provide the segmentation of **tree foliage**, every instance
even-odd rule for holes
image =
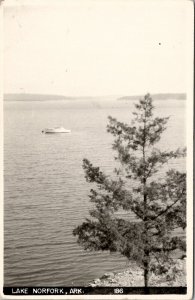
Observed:
[[[97,250],[108,250],[112,252],[119,252],[130,260],[135,260],[144,270],[144,274],[145,286],[148,286],[149,275],[154,269],[158,270],[162,264],[170,258],[170,254],[173,250],[180,249],[185,252],[185,241],[180,237],[173,235],[174,229],[179,228],[185,229],[186,225],[186,174],[173,169],[166,172],[163,177],[157,177],[158,173],[169,160],[185,156],[185,149],[177,149],[174,151],[163,151],[155,147],[166,127],[169,117],[165,118],[153,117],[154,108],[151,96],[148,93],[135,107],[134,118],[130,125],[119,121],[113,117],[109,117],[109,123],[107,127],[108,132],[114,136],[113,148],[116,153],[115,159],[119,162],[120,168],[114,170],[115,174],[112,178],[103,173],[99,167],[95,167],[89,160],[83,159],[83,166],[87,182],[95,183],[96,188],[91,189],[89,197],[94,206],[90,213],[91,218],[87,218],[81,225],[74,229],[73,234],[78,236],[78,243],[82,245],[84,249]],[[133,212],[135,216],[135,219],[121,217],[120,211]]]

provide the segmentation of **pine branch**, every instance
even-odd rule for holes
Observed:
[[[172,204],[167,206],[165,210],[161,211],[158,215],[152,218],[151,217],[151,221],[153,221],[160,217],[160,216],[164,214],[178,202],[179,202],[182,196],[183,196],[184,188],[183,188],[181,193],[182,193],[179,198],[175,200]]]

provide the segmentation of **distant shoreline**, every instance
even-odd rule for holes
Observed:
[[[32,101],[43,101],[41,102],[48,101],[66,101],[87,100],[108,100],[108,99],[112,100],[123,101],[138,100],[143,97],[143,95],[125,96],[103,96],[96,97],[94,96],[91,97],[89,96],[74,97],[70,96],[43,94],[4,94],[3,99],[5,102],[10,101],[21,101],[25,102]],[[157,94],[150,94],[154,101],[155,100],[165,100],[163,101],[170,100],[186,100],[187,95],[185,94],[187,93],[159,93]]]
[[[186,93],[161,93],[159,94],[151,94],[152,99],[155,100],[186,100],[187,97]],[[125,96],[118,98],[119,101],[124,100],[138,100],[144,96],[141,95],[137,95],[133,96]]]
[[[59,95],[40,94],[4,94],[4,98],[3,96],[4,101],[51,101],[58,100],[56,101],[71,100],[75,100],[75,98],[74,97],[70,97]]]

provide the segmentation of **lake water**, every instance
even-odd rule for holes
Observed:
[[[107,118],[109,114],[122,121],[130,122],[134,108],[132,101],[79,101],[13,102],[4,102],[4,109],[4,237],[5,241],[4,258],[4,286],[59,286],[84,285],[89,281],[100,276],[109,271],[118,271],[127,266],[127,260],[119,255],[112,255],[108,253],[94,252],[85,252],[76,242],[76,238],[72,234],[72,230],[83,221],[88,214],[88,210],[90,206],[88,195],[91,187],[85,180],[82,165],[83,158],[87,158],[110,174],[114,166],[113,152],[111,148],[112,136],[106,132]],[[170,121],[159,145],[163,149],[173,149],[186,146],[185,121],[185,101],[171,100],[167,101],[156,101],[156,115],[161,116],[171,116]],[[71,134],[46,135],[41,133],[42,129],[60,125],[72,130]],[[182,170],[186,165],[182,159],[172,164]]]

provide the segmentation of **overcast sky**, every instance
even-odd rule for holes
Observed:
[[[37,4],[27,5],[28,1],[7,1],[4,10],[4,31],[5,35],[4,52],[4,93],[33,93],[60,94],[72,96],[126,95],[141,94],[148,91],[152,93],[161,92],[186,92],[186,36],[188,12],[186,1],[158,1],[150,2],[113,0],[69,1],[64,0],[46,1],[41,6]]]

